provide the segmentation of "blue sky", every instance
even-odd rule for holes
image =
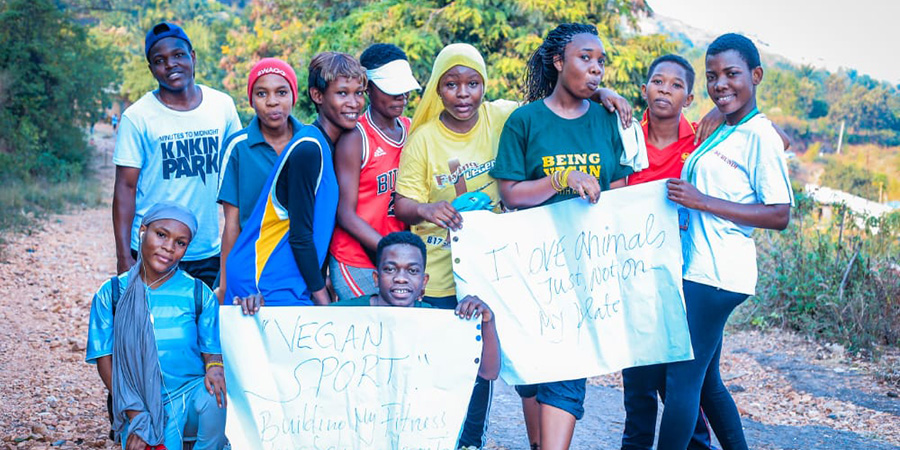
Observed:
[[[647,0],[656,13],[677,19],[687,24],[713,33],[738,32],[751,35],[768,45],[768,52],[780,54],[798,63],[808,63],[834,71],[841,67],[853,68],[861,73],[896,84],[900,84],[900,0]]]

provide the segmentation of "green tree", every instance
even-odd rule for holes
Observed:
[[[879,201],[879,187],[883,188],[889,183],[886,174],[876,172],[872,172],[854,164],[850,164],[842,163],[833,159],[829,159],[826,165],[824,173],[821,179],[822,184],[828,186],[874,201]]]
[[[801,77],[795,70],[774,68],[765,71],[764,80],[758,90],[758,97],[760,105],[764,110],[779,109],[781,113],[800,118],[807,118],[812,114],[814,102],[819,96],[819,86],[811,78]]]
[[[21,178],[46,177],[59,181],[81,174],[90,155],[83,127],[99,119],[104,103],[109,102],[104,92],[111,82],[110,71],[103,51],[89,40],[87,31],[59,9],[49,0],[12,0],[0,3],[0,128],[0,176]]]
[[[198,59],[195,75],[197,82],[221,89],[223,79],[226,74],[219,64],[222,57],[222,45],[227,31],[232,27],[241,23],[237,19],[238,10],[217,1],[175,0],[65,0],[65,4],[72,13],[98,23],[93,29],[98,41],[112,44],[108,53],[117,76],[120,97],[125,101],[134,102],[147,92],[156,88],[157,84],[150,73],[144,52],[144,41],[147,30],[157,23],[163,21],[170,21],[183,27],[190,38]]]
[[[489,75],[487,98],[522,99],[526,61],[550,29],[563,22],[580,22],[596,24],[610,58],[605,83],[634,100],[639,101],[639,83],[653,58],[662,52],[675,50],[675,44],[660,36],[647,37],[627,35],[622,23],[634,24],[639,13],[648,11],[646,4],[640,0],[578,1],[548,0],[465,0],[447,1],[427,0],[412,2],[396,0],[337,2],[310,0],[297,1],[272,0],[252,2],[247,9],[247,20],[230,31],[223,52],[222,66],[227,72],[223,83],[236,99],[242,98],[247,71],[254,62],[263,57],[279,57],[291,63],[300,76],[300,91],[305,92],[304,68],[314,54],[326,50],[341,51],[356,55],[373,42],[395,43],[406,51],[417,78],[423,83],[427,80],[434,57],[446,44],[464,42],[475,45],[485,57]],[[305,95],[301,95],[295,111],[301,118],[309,118],[314,110]],[[249,104],[238,100],[238,108],[249,115]]]

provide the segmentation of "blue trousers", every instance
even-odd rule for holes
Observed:
[[[658,408],[657,396],[665,403],[665,392],[666,368],[664,364],[646,366],[627,368],[622,371],[624,394],[624,404],[626,415],[624,430],[622,440],[622,450],[652,450],[656,434],[656,423]],[[712,435],[707,424],[705,416],[701,411],[687,450],[713,450]]]
[[[476,379],[463,428],[461,432],[458,447],[472,446],[479,448],[484,446],[492,395],[492,381],[479,376]],[[455,309],[458,299],[454,296],[446,297],[424,297],[423,301],[438,309]]]
[[[173,396],[165,405],[166,420],[164,444],[168,450],[181,450],[186,437],[195,437],[194,450],[222,450],[226,442],[225,433],[226,410],[217,406],[215,397],[206,390],[204,383],[200,383],[180,395]],[[127,427],[122,439],[122,447],[124,450],[128,435]]]
[[[693,360],[668,364],[666,368],[666,396],[657,450],[686,450],[694,431],[701,405],[724,450],[748,450],[743,431],[740,417],[733,399],[723,383],[719,370],[719,364],[724,326],[731,312],[746,299],[748,295],[728,291],[686,280],[683,284],[687,316],[694,356]]]

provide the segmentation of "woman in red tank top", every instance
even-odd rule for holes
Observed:
[[[400,48],[391,44],[373,44],[360,55],[360,63],[366,68],[369,81],[367,89],[370,105],[354,129],[343,134],[337,144],[334,157],[335,169],[340,189],[337,223],[330,247],[330,272],[333,285],[339,301],[375,293],[373,257],[379,240],[388,233],[407,229],[406,225],[395,217],[393,209],[395,185],[401,152],[406,141],[411,119],[402,116],[408,99],[408,92],[420,88],[412,74],[406,55]]]

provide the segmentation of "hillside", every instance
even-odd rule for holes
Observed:
[[[792,162],[792,174],[797,182],[823,184],[877,201],[900,201],[900,94],[897,87],[858,73],[852,69],[835,72],[797,63],[776,53],[768,44],[750,35],[760,49],[765,75],[757,93],[760,108],[767,116],[788,132],[793,141],[791,152],[801,156]],[[642,15],[637,25],[641,35],[661,34],[678,44],[678,52],[690,60],[698,73],[694,88],[695,102],[685,113],[693,120],[699,120],[713,105],[708,100],[702,74],[705,48],[717,35],[672,18],[656,14],[652,16]],[[840,139],[842,147],[841,155],[836,154]],[[844,134],[839,133],[843,124]]]

